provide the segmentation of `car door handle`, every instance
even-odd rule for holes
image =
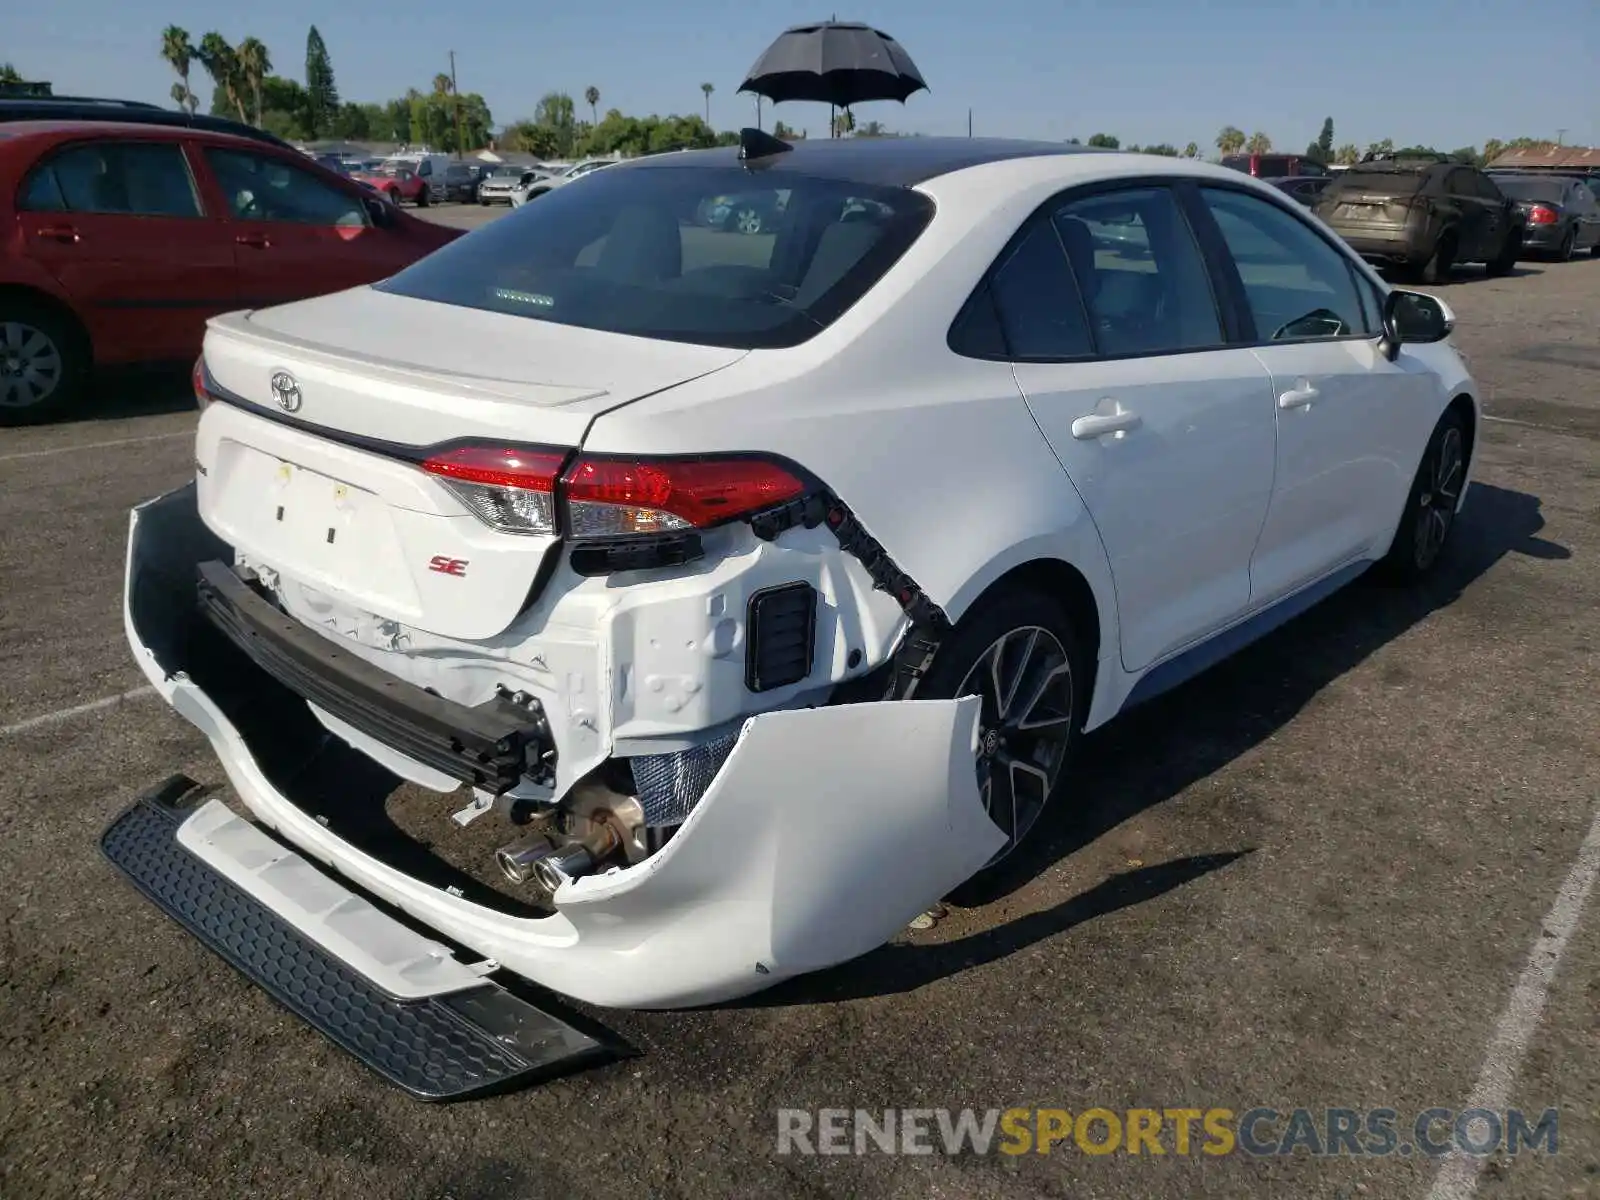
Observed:
[[[1302,381],[1294,388],[1280,394],[1278,398],[1278,407],[1285,410],[1289,409],[1309,407],[1319,396],[1320,392],[1315,386]]]
[[[52,240],[66,244],[74,244],[80,240],[80,236],[75,227],[69,224],[44,225],[37,229],[36,234],[40,238]]]
[[[236,236],[235,240],[237,244],[260,249],[270,248],[271,240],[266,234],[258,233],[244,233]]]
[[[1100,413],[1081,416],[1075,419],[1071,426],[1072,437],[1079,440],[1091,440],[1108,435],[1130,431],[1139,427],[1142,423],[1138,414],[1128,411],[1122,411],[1113,413]]]

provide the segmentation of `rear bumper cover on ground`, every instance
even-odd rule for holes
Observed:
[[[459,1099],[513,1088],[614,1057],[621,1051],[448,958],[446,948],[426,940],[348,892],[213,800],[193,810],[179,806],[196,785],[179,775],[135,801],[104,832],[102,850],[142,893],[278,1001],[364,1063],[419,1099]],[[262,898],[311,894],[319,898],[315,913],[303,905],[297,915],[355,935],[345,953],[369,966],[365,974],[320,945]],[[273,877],[254,895],[229,876],[247,872],[257,880]],[[387,968],[386,989],[371,977]],[[207,860],[222,853],[226,868]]]
[[[544,917],[515,917],[435,887],[350,844],[294,801],[294,775],[265,766],[253,744],[273,732],[251,724],[255,704],[227,700],[215,685],[215,647],[199,640],[194,581],[196,564],[229,555],[198,519],[191,486],[134,509],[131,520],[125,612],[126,633],[141,668],[167,702],[208,737],[232,785],[254,817],[311,858],[333,866],[350,884],[519,975],[586,1002],[616,1007],[665,1008],[713,1002],[754,992],[785,978],[852,959],[882,944],[920,912],[980,868],[1005,841],[982,809],[973,768],[979,712],[977,699],[873,703],[764,713],[745,720],[734,749],[688,819],[666,847],[637,865],[570,881],[556,894],[557,913]],[[262,672],[249,680],[248,697],[282,685]],[[242,654],[227,670],[257,670]]]

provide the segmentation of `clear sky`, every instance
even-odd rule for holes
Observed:
[[[0,61],[12,61],[25,77],[50,79],[59,93],[109,95],[167,103],[174,76],[157,55],[161,28],[176,22],[198,39],[213,28],[235,42],[252,33],[268,45],[279,73],[302,79],[306,30],[315,22],[329,48],[343,99],[382,100],[428,85],[455,49],[462,90],[483,93],[498,125],[530,115],[541,93],[563,89],[578,99],[591,83],[602,92],[601,106],[636,114],[702,111],[701,81],[713,82],[712,119],[720,129],[751,123],[753,99],[734,94],[748,67],[786,25],[829,17],[868,21],[898,38],[932,87],[905,104],[861,105],[856,117],[910,133],[965,134],[970,105],[977,133],[1063,139],[1108,131],[1128,143],[1211,144],[1224,123],[1266,132],[1278,148],[1302,149],[1332,115],[1337,142],[1429,144],[1445,151],[1494,137],[1554,137],[1563,126],[1567,144],[1600,145],[1600,0],[985,0],[957,3],[952,0],[677,0],[619,0],[590,6],[513,0],[162,0],[0,0]],[[826,109],[806,103],[778,106],[777,117],[819,135],[826,129]],[[209,99],[209,80],[197,71],[196,93]]]

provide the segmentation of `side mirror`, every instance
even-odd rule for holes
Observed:
[[[1402,345],[1438,342],[1448,337],[1455,327],[1454,314],[1444,302],[1431,295],[1403,290],[1393,290],[1386,297],[1382,316],[1383,332],[1380,347],[1386,358],[1394,362]]]
[[[377,196],[369,196],[361,198],[373,226],[382,229],[391,228],[394,224],[394,209],[387,200]]]

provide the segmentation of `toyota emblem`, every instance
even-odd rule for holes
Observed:
[[[285,412],[293,413],[300,409],[302,402],[302,395],[300,387],[296,379],[286,371],[278,371],[271,376],[269,386],[273,400]]]

